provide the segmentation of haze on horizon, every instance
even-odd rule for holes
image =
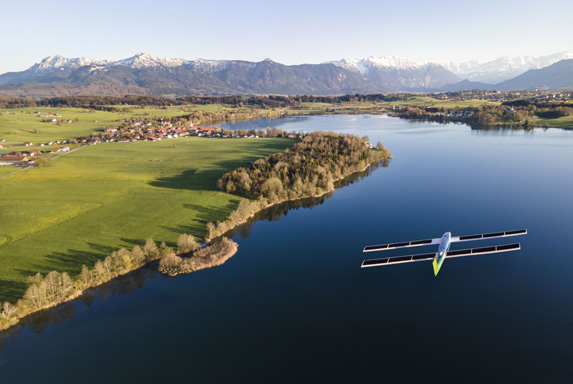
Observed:
[[[429,3],[421,0],[406,2],[356,0],[352,2],[317,0],[313,2],[294,0],[288,3],[272,1],[246,0],[241,2],[214,0],[207,2],[165,0],[161,2],[148,0],[119,2],[107,0],[87,3],[65,0],[42,1],[36,0],[23,0],[2,5],[5,17],[0,27],[0,34],[5,37],[0,64],[0,73],[24,70],[45,57],[58,54],[67,57],[86,57],[92,59],[122,59],[143,51],[164,57],[190,59],[230,59],[261,61],[267,57],[284,64],[318,63],[346,58],[397,56],[416,62],[432,61],[439,62],[476,60],[483,62],[503,56],[545,55],[573,49],[573,36],[568,28],[573,2],[566,0],[546,0],[541,7],[538,1],[496,1],[490,0],[461,2],[449,0]]]

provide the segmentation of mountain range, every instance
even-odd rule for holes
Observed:
[[[450,91],[480,88],[504,90],[539,88],[550,89],[573,89],[573,51],[546,56],[513,58],[503,58],[481,64],[475,62],[438,64],[428,63],[419,64],[397,57],[346,59],[318,64],[285,65],[266,59],[260,62],[233,60],[198,60],[169,59],[143,53],[121,60],[95,60],[84,58],[67,58],[60,56],[49,56],[24,71],[0,74],[0,96],[51,97],[77,95],[118,95],[133,94],[154,96],[288,94],[328,95],[362,93],[419,92]]]

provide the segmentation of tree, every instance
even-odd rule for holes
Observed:
[[[82,268],[79,277],[79,282],[82,288],[83,287],[90,287],[93,282],[93,273],[88,269],[86,265],[82,265]]]
[[[17,307],[8,302],[5,302],[3,305],[1,314],[3,318],[9,318],[15,316],[17,312]]]
[[[208,222],[206,226],[207,232],[207,238],[210,239],[214,237],[215,235],[216,228],[214,223],[210,222]]]
[[[145,260],[145,254],[141,247],[139,245],[135,245],[132,250],[131,252],[131,256],[133,259],[134,263],[138,266],[144,264]]]
[[[159,255],[159,251],[156,244],[153,239],[149,238],[146,241],[143,251],[148,261],[156,259]]]
[[[95,278],[98,282],[105,281],[106,279],[106,271],[102,261],[100,260],[99,260],[95,262],[94,269]]]
[[[282,192],[283,190],[283,186],[281,180],[275,177],[272,177],[267,180],[261,185],[260,189],[263,195],[264,196],[268,198],[269,197],[279,196]]]
[[[182,258],[178,256],[173,252],[166,252],[162,257],[160,261],[159,268],[161,272],[167,271],[171,269],[176,268],[180,266],[182,262]]]
[[[199,246],[192,235],[185,234],[181,234],[183,235],[180,235],[177,241],[177,246],[180,253],[188,253],[193,251],[199,248]]]
[[[41,167],[45,166],[49,164],[51,160],[51,156],[48,155],[48,154],[44,154],[36,158],[36,165],[40,167]]]

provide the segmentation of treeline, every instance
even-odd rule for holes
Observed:
[[[487,126],[496,125],[533,127],[538,125],[537,118],[556,118],[573,114],[573,108],[570,103],[564,102],[541,102],[533,103],[503,103],[500,105],[484,105],[476,107],[449,107],[403,106],[388,114],[394,116],[398,116],[403,118],[434,121],[445,123],[452,121],[463,122],[475,126]],[[548,127],[546,122],[542,125]]]
[[[257,96],[192,96],[177,98],[169,98],[133,95],[119,96],[71,96],[46,98],[39,100],[31,98],[7,97],[0,97],[0,108],[47,107],[57,108],[70,107],[109,111],[114,110],[112,106],[166,106],[199,105],[220,104],[238,107],[245,105],[251,105],[266,109],[270,108],[293,107],[306,103],[326,103],[337,104],[351,102],[359,102],[392,101],[395,96],[391,95],[387,97],[381,94],[365,95],[354,94],[339,96],[319,96],[299,95],[283,96],[279,95]]]
[[[102,260],[98,260],[91,269],[83,265],[77,277],[71,278],[68,273],[53,271],[44,276],[39,273],[29,278],[28,287],[22,298],[14,305],[6,301],[0,309],[0,331],[16,323],[18,319],[36,311],[56,305],[79,296],[84,289],[100,285],[118,276],[122,275],[140,267],[148,262],[159,258],[173,250],[162,243],[159,249],[153,239],[147,239],[143,248],[136,244],[130,252],[123,248],[113,253]]]
[[[8,302],[0,304],[0,331],[17,323],[22,318],[34,312],[54,306],[80,296],[85,289],[95,287],[141,267],[150,261],[161,259],[159,269],[163,273],[173,275],[190,272],[222,264],[236,252],[238,245],[229,239],[223,238],[201,249],[193,235],[181,234],[177,241],[177,248],[172,248],[163,243],[158,247],[153,239],[147,239],[144,246],[135,245],[131,251],[123,248],[96,262],[93,267],[89,268],[83,264],[79,274],[74,278],[70,277],[68,273],[53,271],[44,276],[38,273],[28,279],[28,287],[23,296],[15,305]],[[179,257],[183,255],[188,257]]]
[[[231,109],[216,111],[205,111],[199,110],[183,116],[181,117],[188,120],[194,124],[208,124],[224,122],[244,121],[247,120],[265,118],[276,118],[283,117],[288,115],[287,111],[271,111],[263,115],[260,109],[243,108],[245,109]]]
[[[338,104],[348,102],[363,102],[386,101],[386,97],[381,94],[366,95],[352,94],[353,95],[333,96],[290,95],[290,96],[275,95],[261,96],[234,96],[208,97],[190,96],[177,99],[182,100],[192,104],[198,104],[202,105],[209,104],[221,104],[237,106],[250,105],[255,105],[265,109],[270,108],[293,107],[301,105],[303,103],[323,103]]]
[[[188,104],[181,100],[167,98],[133,95],[128,95],[124,96],[72,96],[47,98],[39,100],[28,98],[4,97],[0,97],[0,108],[42,107],[48,107],[57,108],[70,107],[91,109],[98,110],[110,110],[110,106],[164,106],[183,105]]]
[[[218,181],[218,187],[221,191],[249,198],[241,200],[236,210],[231,213],[226,221],[207,224],[207,238],[211,239],[223,234],[235,226],[244,222],[255,213],[269,206],[279,202],[321,195],[334,189],[334,182],[358,171],[377,161],[391,158],[391,153],[378,142],[377,149],[370,149],[367,143],[368,137],[360,138],[353,135],[321,132],[312,132],[291,148],[284,151],[256,161],[248,168],[241,168],[225,174]]]

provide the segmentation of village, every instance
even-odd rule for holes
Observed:
[[[0,153],[0,166],[36,166],[40,155],[61,155],[77,149],[84,145],[95,145],[99,143],[126,143],[138,141],[149,141],[153,142],[170,139],[176,139],[191,136],[214,138],[228,138],[243,139],[265,137],[279,137],[300,138],[304,137],[304,133],[288,133],[276,128],[269,128],[265,131],[261,130],[244,130],[232,131],[214,126],[200,127],[184,120],[177,119],[175,123],[163,119],[132,118],[119,120],[117,125],[110,125],[101,131],[87,136],[74,139],[51,141],[42,143],[25,142],[15,148],[26,147],[22,150],[16,149],[6,153]],[[60,114],[47,114],[42,116],[44,123],[67,122],[73,122],[70,120],[62,119]],[[41,147],[58,145],[55,147],[43,151]],[[28,149],[28,147],[40,147],[40,149]],[[4,145],[0,144],[0,150]],[[0,142],[5,141],[0,138]]]

